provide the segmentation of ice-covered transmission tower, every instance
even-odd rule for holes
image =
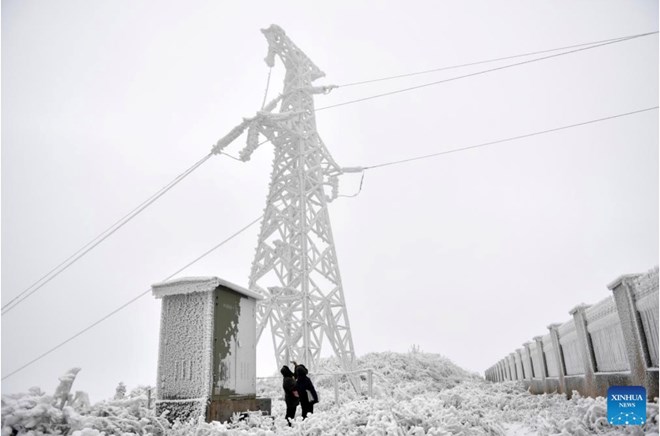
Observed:
[[[247,146],[240,153],[241,160],[248,160],[259,144],[259,135],[263,136],[274,145],[275,151],[269,192],[249,281],[249,288],[261,292],[266,298],[259,304],[257,316],[257,337],[259,338],[267,324],[271,327],[278,366],[286,364],[293,360],[314,368],[318,361],[325,336],[345,369],[352,368],[354,360],[354,350],[327,205],[337,196],[338,177],[343,171],[335,162],[317,133],[313,94],[329,92],[330,87],[314,87],[311,82],[325,75],[290,39],[280,27],[273,25],[263,31],[269,45],[266,63],[272,68],[276,56],[280,58],[286,69],[283,92],[253,118],[245,120],[235,131],[234,137],[247,127],[248,131]],[[280,101],[280,113],[271,113]]]

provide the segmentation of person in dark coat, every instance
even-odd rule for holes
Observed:
[[[288,366],[282,366],[281,373],[283,377],[283,388],[285,395],[285,401],[287,408],[285,416],[290,427],[291,425],[291,420],[295,418],[296,410],[299,403],[298,392],[296,388],[296,381],[293,373]]]
[[[299,370],[299,368],[302,368],[301,371],[304,371],[304,375],[306,375],[308,374],[308,370],[307,369],[304,365],[296,363],[297,362],[293,361],[292,362],[294,365],[294,373],[297,374]]]
[[[313,413],[313,405],[318,402],[318,395],[311,381],[307,376],[308,372],[304,365],[296,365],[295,369],[296,383],[296,387],[299,394],[299,398],[302,411],[302,416],[304,420],[308,413]]]

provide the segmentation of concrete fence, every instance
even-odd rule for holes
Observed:
[[[621,276],[608,286],[613,294],[593,305],[580,304],[568,312],[573,317],[562,324],[550,324],[545,335],[535,337],[485,371],[486,380],[495,382],[511,380],[522,381],[531,393],[566,393],[569,397],[574,390],[585,396],[606,396],[608,387],[612,385],[640,385],[646,387],[649,400],[658,397],[658,267],[647,273]]]

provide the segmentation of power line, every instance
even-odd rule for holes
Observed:
[[[609,42],[615,42],[624,40],[641,35],[640,34],[601,40],[549,49],[519,54],[473,62],[455,65],[436,68],[415,72],[383,77],[374,79],[353,82],[337,85],[339,87],[348,87],[396,79],[454,69],[478,65],[512,59],[558,51],[604,43]]]
[[[135,208],[117,221],[40,278],[22,291],[6,304],[1,309],[3,315],[7,313],[68,268],[90,251],[122,227],[167,192],[182,180],[204,163],[215,153],[213,151],[200,160]],[[269,70],[264,98],[267,96],[271,70]],[[222,152],[221,153],[235,160],[242,161],[242,160],[226,153]],[[256,146],[262,145],[269,140],[264,140]]]
[[[602,42],[581,44],[567,47],[517,55],[501,58],[401,75],[342,85],[343,87],[409,76],[437,71],[537,54],[575,47],[583,47],[578,49],[473,73],[358,99],[315,109],[318,111],[400,93],[425,87],[500,70],[608,45],[658,33],[657,31],[632,36],[613,39]],[[4,314],[19,304],[115,232],[207,160],[213,154],[209,154],[175,179],[131,212],[123,217],[48,273],[32,284],[13,299],[2,308]],[[399,164],[466,150],[529,137],[557,131],[658,109],[658,106],[640,110],[542,131],[442,152],[364,167],[365,170]],[[149,289],[134,298],[76,334],[4,377],[3,380],[32,364],[84,333],[121,310],[148,293]],[[243,228],[190,263],[163,280],[167,280],[192,265],[242,232],[258,221],[260,217]],[[359,191],[350,198],[360,193],[364,178],[363,172]],[[270,71],[266,91],[267,96],[270,75]],[[42,281],[35,289],[29,290]],[[58,271],[47,279],[49,274]],[[19,297],[28,292],[24,297]]]
[[[583,47],[579,49],[487,70],[407,88],[315,109],[318,111],[395,94],[477,75],[551,58],[594,48],[658,33],[657,31],[623,37],[598,41],[542,51],[533,52],[465,64],[446,67],[394,76],[344,84],[343,87],[421,74],[455,68],[538,54],[570,48]],[[2,314],[6,313],[27,298],[86,254],[142,211],[208,159],[211,155],[208,155],[165,187],[127,214],[43,276],[22,291],[9,302],[2,307]],[[272,69],[269,69],[264,99],[264,103],[268,92]],[[235,160],[241,160],[226,153],[222,153]]]
[[[359,194],[361,190],[365,171],[371,169],[379,168],[433,157],[501,143],[530,137],[595,123],[641,113],[658,109],[658,106],[647,108],[615,115],[545,130],[469,146],[421,156],[364,167],[359,190],[355,195],[341,197],[353,197]],[[2,378],[2,381],[9,377],[34,363],[71,341],[120,311],[140,298],[148,293],[152,289],[148,289],[74,335],[10,373]],[[260,220],[263,216],[260,216],[215,246],[172,274],[162,280],[163,281],[168,280],[194,264],[250,227]]]
[[[4,380],[15,374],[43,358],[94,327],[112,316],[136,301],[150,292],[152,288],[149,288],[109,313],[83,329],[74,335],[33,359],[0,379]],[[259,217],[248,224],[221,242],[175,272],[162,280],[162,281],[166,281],[183,271],[189,267],[234,238],[260,220],[262,216]]]
[[[487,146],[516,140],[549,133],[600,122],[641,113],[658,109],[658,106],[647,108],[606,117],[600,118],[578,123],[526,134],[469,146],[460,148],[453,149],[431,154],[425,155],[399,160],[363,167],[363,170],[367,170],[405,163],[458,152]]]
[[[174,179],[154,194],[131,211],[118,220],[105,230],[43,276],[22,291],[9,302],[2,307],[2,315],[6,314],[42,287],[60,274],[114,233],[126,224],[154,202],[209,159],[213,154],[208,154]]]
[[[319,108],[316,109],[316,112],[328,109],[379,98],[409,91],[457,80],[470,77],[489,73],[536,62],[596,48],[659,33],[657,31],[637,35],[594,45],[547,56],[506,65],[450,78],[392,91],[352,100],[347,101]]]

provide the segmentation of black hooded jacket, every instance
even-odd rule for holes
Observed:
[[[283,389],[285,393],[285,401],[288,406],[293,406],[298,405],[299,401],[298,397],[295,396],[293,392],[296,391],[296,381],[293,376],[294,376],[293,372],[286,366],[282,366],[281,373],[283,376]]]
[[[318,396],[316,391],[311,381],[307,376],[308,370],[302,365],[298,365],[296,368],[296,387],[299,393],[300,402],[303,403],[312,403],[310,404],[318,403]],[[307,391],[311,392],[312,398],[313,396],[313,401],[309,401]]]

